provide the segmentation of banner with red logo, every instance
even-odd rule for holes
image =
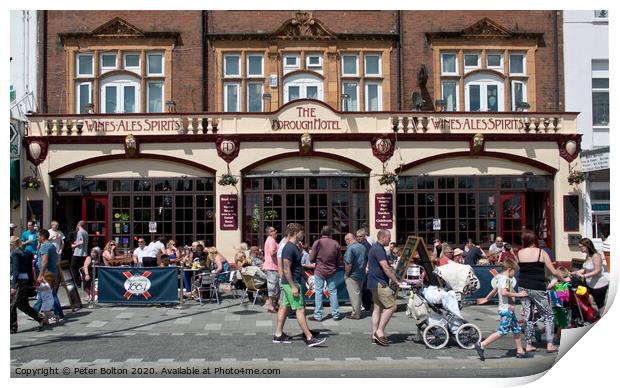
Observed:
[[[98,303],[136,304],[179,303],[179,294],[178,290],[179,284],[178,275],[178,271],[176,267],[147,267],[143,268],[117,267],[97,267],[99,292],[98,297]]]

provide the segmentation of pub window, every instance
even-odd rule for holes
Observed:
[[[320,73],[322,72],[323,64],[323,59],[322,54],[307,54],[306,57],[306,67],[308,70],[312,70]]]
[[[83,82],[76,85],[76,104],[78,113],[88,113],[89,105],[92,104],[92,82]]]
[[[247,84],[247,112],[263,112],[263,102],[262,98],[263,90],[263,82],[251,82]]]
[[[147,54],[147,74],[150,76],[163,76],[164,72],[163,59],[163,55],[164,54],[160,53]]]
[[[283,58],[283,71],[285,75],[289,72],[297,70],[300,68],[300,58],[299,54],[285,54]]]
[[[608,60],[592,60],[592,110],[593,126],[604,127],[609,126],[610,119],[609,100],[609,64]]]
[[[342,57],[342,76],[358,76],[358,59],[357,55],[343,54]]]
[[[124,75],[110,77],[105,79],[101,86],[102,113],[135,113],[139,105],[140,83],[138,79],[133,79]]]
[[[77,54],[77,76],[80,77],[82,76],[91,77],[94,75],[93,64],[93,54]]]
[[[464,54],[464,68],[465,72],[468,72],[480,68],[480,54],[478,53],[468,53]]]
[[[496,112],[504,110],[504,85],[502,80],[496,77],[486,74],[475,74],[465,79],[465,110],[472,112]]]
[[[442,75],[458,75],[457,57],[457,53],[441,53],[441,70]]]
[[[525,60],[526,62],[526,57],[524,53],[511,53],[509,56],[509,71],[510,75],[525,75],[526,71]]]
[[[380,55],[372,54],[365,55],[364,70],[366,76],[381,76],[381,64]]]
[[[564,195],[563,198],[564,222],[564,231],[572,231],[577,232],[579,229],[579,197],[576,195]]]
[[[457,81],[442,81],[442,99],[446,104],[446,111],[452,112],[453,111],[458,111],[457,85]]]
[[[371,82],[367,81],[365,84],[365,105],[366,111],[381,111],[382,109],[381,89],[382,89],[380,82]]]
[[[240,99],[239,92],[240,84],[236,83],[224,83],[224,112],[239,112],[239,105]]]
[[[124,62],[124,69],[130,71],[140,73],[140,54],[138,53],[125,53],[123,54]]]
[[[358,87],[358,82],[343,82],[342,89],[344,95],[349,96],[344,98],[346,106],[345,107],[345,111],[359,111]]]
[[[504,74],[503,55],[504,54],[498,53],[487,52],[487,68],[490,69],[496,70]]]
[[[115,53],[103,53],[105,54],[101,54],[101,73],[117,69],[117,54]]]
[[[247,77],[263,77],[263,55],[249,54],[247,57]]]
[[[163,82],[161,81],[154,82],[147,82],[147,106],[148,112],[163,112],[163,95],[164,97]]]
[[[519,104],[527,101],[526,83],[522,81],[516,81],[512,80],[511,83],[511,105],[512,111],[517,111],[519,107]]]
[[[224,77],[238,77],[241,75],[240,70],[240,56],[237,54],[228,54],[224,56]]]

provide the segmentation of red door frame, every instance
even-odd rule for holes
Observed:
[[[510,199],[517,195],[520,196],[520,202],[521,208],[520,212],[521,216],[521,221],[522,229],[526,226],[525,201],[525,192],[501,192],[500,195],[500,234],[505,240],[504,219],[505,221],[504,209],[503,205],[505,199]],[[513,230],[512,233],[521,233],[521,231],[517,231]],[[508,218],[513,220],[514,218]],[[510,242],[513,243],[513,241]]]
[[[102,203],[105,209],[104,234],[104,245],[106,245],[109,234],[109,218],[108,200],[108,196],[82,196],[82,218],[86,223],[90,220],[87,219],[87,201],[92,200],[96,202]]]

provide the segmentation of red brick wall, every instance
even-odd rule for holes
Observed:
[[[509,30],[516,30],[544,34],[545,47],[540,47],[536,53],[537,111],[555,111],[556,92],[555,59],[553,53],[554,48],[553,17],[554,11],[402,11],[403,43],[403,78],[404,98],[403,110],[412,108],[411,93],[418,89],[417,82],[417,72],[424,63],[429,67],[429,80],[427,85],[430,95],[434,95],[434,87],[433,82],[435,71],[433,62],[432,51],[425,41],[425,32],[452,31],[459,31],[486,17],[491,19]],[[558,19],[559,61],[560,99],[559,111],[564,111],[564,100],[562,26],[562,15]]]
[[[144,31],[168,31],[181,32],[182,46],[177,46],[173,52],[173,99],[177,102],[177,111],[201,111],[203,107],[202,102],[202,57],[203,53],[201,36],[202,20],[202,11],[48,11],[47,43],[47,109],[49,113],[66,113],[67,101],[67,65],[64,50],[59,38],[58,33],[77,32],[89,32],[114,18],[119,17],[131,24]],[[38,19],[41,26],[42,17]]]

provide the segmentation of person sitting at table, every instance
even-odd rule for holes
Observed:
[[[116,249],[116,242],[113,240],[111,240],[105,245],[104,250],[102,255],[103,257],[103,262],[105,266],[111,266],[115,264],[114,261],[115,260],[117,255],[118,255]]]
[[[486,258],[486,254],[482,250],[479,245],[469,238],[466,245],[468,249],[465,258],[465,264],[472,266],[477,265],[481,258]]]
[[[252,261],[253,265],[254,265],[258,267],[262,267],[264,261],[262,258],[259,247],[254,245],[255,246],[250,247],[250,256],[249,256]]]
[[[141,267],[143,264],[142,260],[148,252],[144,238],[140,237],[139,239],[138,237],[138,247],[134,250],[133,255],[133,262],[135,266],[137,266]]]
[[[103,264],[101,250],[98,246],[91,249],[90,254],[85,260],[84,265],[81,269],[83,274],[84,283],[83,284],[84,290],[86,294],[86,303],[90,302],[92,297],[92,286],[94,278],[96,278],[96,274],[94,270],[94,266],[99,266]]]
[[[262,289],[266,292],[267,282],[267,275],[257,266],[253,264],[251,258],[246,258],[242,265],[240,272],[242,276],[248,276],[252,277],[254,284],[257,289]],[[253,300],[253,293],[248,291],[248,297]]]
[[[213,269],[212,273],[217,274],[221,274],[217,276],[217,281],[220,282],[225,283],[229,282],[229,277],[230,265],[226,259],[219,253],[216,247],[209,247],[208,250],[209,259],[213,265]]]
[[[440,259],[438,261],[438,265],[440,266],[445,265],[453,261],[454,252],[452,248],[448,245],[446,244],[442,251],[442,255]]]
[[[169,267],[171,263],[170,264],[170,259],[169,255],[165,254],[162,254],[160,258],[160,261],[159,266],[162,267]]]
[[[242,269],[244,264],[248,259],[251,264],[251,259],[247,258],[243,252],[239,251],[235,254],[234,265],[235,269],[233,279],[231,284],[235,288],[243,291],[246,287],[241,274]]]
[[[172,263],[176,263],[180,258],[180,254],[175,241],[171,239],[167,242],[165,250],[166,255],[168,255],[171,264]]]
[[[302,257],[301,260],[302,268],[306,270],[308,270],[312,273],[313,273],[316,267],[316,263],[311,263],[309,257],[309,247],[307,244],[303,244],[300,242],[298,242],[298,247],[301,252]]]
[[[503,261],[508,260],[517,261],[517,259],[512,250],[512,246],[510,244],[506,243],[505,245],[504,243],[504,251],[499,254],[497,259],[497,263],[495,264],[501,264]]]

